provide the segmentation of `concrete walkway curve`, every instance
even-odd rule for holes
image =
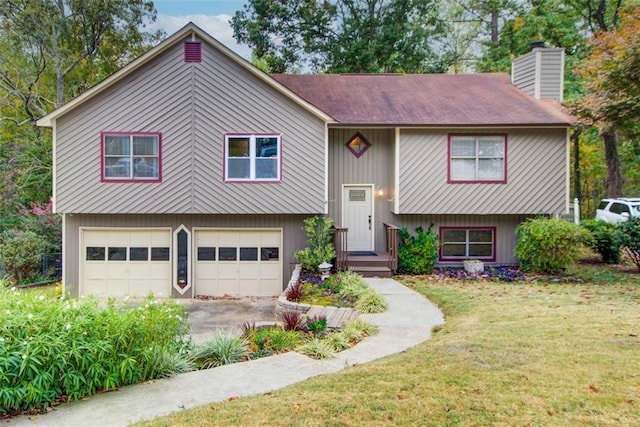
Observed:
[[[93,396],[83,401],[60,405],[52,412],[36,416],[22,416],[7,420],[3,424],[15,426],[125,426],[134,422],[151,419],[178,411],[213,402],[223,401],[233,397],[240,397],[266,393],[307,379],[314,376],[338,372],[346,367],[364,363],[406,350],[429,339],[433,327],[444,323],[443,315],[437,307],[419,294],[391,279],[370,278],[365,280],[388,301],[388,310],[380,314],[366,314],[359,316],[380,327],[379,333],[366,339],[351,349],[339,353],[332,359],[318,361],[293,352],[207,370],[195,371],[169,378],[121,388],[120,390]]]

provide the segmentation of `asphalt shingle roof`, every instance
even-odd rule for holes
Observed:
[[[564,111],[558,102],[547,100],[538,100],[511,84],[510,75],[503,73],[485,73],[481,74],[306,74],[297,75],[275,74],[271,77],[303,99],[332,117],[338,124],[353,125],[473,126],[500,125],[510,126],[525,125],[567,125],[573,122],[573,118]]]

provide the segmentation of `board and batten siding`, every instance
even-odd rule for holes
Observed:
[[[395,136],[394,129],[357,129],[335,128],[329,130],[329,190],[328,211],[329,215],[335,222],[336,226],[342,226],[342,191],[343,185],[374,185],[374,236],[376,248],[384,246],[384,222],[389,222],[391,215],[394,168],[394,158],[393,143]],[[359,131],[371,144],[370,148],[358,158],[349,151],[344,144]],[[378,196],[375,191],[379,187],[385,194]]]
[[[56,190],[55,199],[57,213],[126,213],[289,214],[321,213],[325,211],[325,123],[208,44],[202,42],[202,63],[185,63],[183,59],[183,44],[178,43],[120,81],[76,108],[56,119]],[[160,132],[162,136],[162,183],[101,183],[100,131],[129,132]],[[282,133],[282,178],[280,183],[224,183],[224,133]]]
[[[306,236],[302,228],[306,215],[163,215],[125,215],[65,214],[64,219],[65,242],[73,242],[65,247],[63,266],[65,287],[70,291],[72,296],[78,296],[80,276],[81,248],[80,227],[86,227],[112,229],[125,228],[134,228],[142,230],[146,228],[171,228],[172,233],[182,225],[192,232],[194,227],[205,228],[223,228],[243,230],[250,229],[282,229],[283,244],[280,255],[283,262],[282,276],[284,289],[298,260],[292,255],[296,250],[303,249],[306,245]],[[173,248],[171,257],[173,269]],[[174,296],[178,296],[174,289]]]
[[[399,214],[475,214],[479,215],[502,214],[565,214],[568,204],[567,167],[567,141],[565,129],[496,129],[477,131],[418,130],[402,129],[399,148]],[[507,134],[506,184],[480,183],[476,184],[448,183],[448,133],[493,134]]]

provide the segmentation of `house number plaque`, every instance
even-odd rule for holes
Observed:
[[[366,201],[366,191],[364,190],[349,190],[349,201],[355,202],[360,201]]]

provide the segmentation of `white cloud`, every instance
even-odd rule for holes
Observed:
[[[233,32],[230,24],[231,16],[223,14],[217,15],[210,15],[198,14],[179,16],[162,15],[158,14],[155,22],[150,27],[151,30],[161,29],[165,31],[168,37],[188,23],[192,22],[220,42],[244,58],[250,61],[251,55],[251,51],[249,47],[237,44],[233,38]]]

